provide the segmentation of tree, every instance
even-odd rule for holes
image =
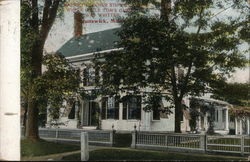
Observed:
[[[151,87],[151,93],[160,93],[164,96],[171,102],[175,109],[175,132],[181,132],[180,128],[181,112],[183,108],[182,102],[184,97],[190,96],[199,96],[212,90],[213,86],[218,82],[225,82],[228,75],[229,77],[235,67],[244,67],[246,62],[245,55],[238,50],[238,45],[242,43],[238,31],[242,29],[243,25],[246,20],[246,14],[234,17],[218,17],[218,14],[214,14],[212,8],[216,7],[220,9],[226,10],[220,1],[175,1],[173,7],[167,11],[171,18],[162,18],[162,11],[161,16],[139,15],[134,14],[124,19],[121,25],[121,31],[117,33],[121,39],[117,47],[123,47],[123,50],[109,53],[104,56],[106,62],[99,62],[96,64],[105,74],[101,87],[105,93],[114,94],[123,92],[136,93],[145,93],[145,87]],[[249,9],[240,2],[235,2],[231,3],[228,1],[224,3],[231,6],[230,7],[241,11]],[[217,17],[216,21],[212,17]],[[190,31],[191,26],[193,30]]]
[[[250,104],[249,100],[250,96],[250,83],[221,83],[220,85],[219,83],[213,91],[213,98],[224,100],[233,105],[230,110],[230,114],[233,118],[233,116],[244,117],[249,117],[250,115],[250,108],[249,104]]]
[[[250,83],[239,83],[235,82],[237,83],[224,83],[218,84],[216,88],[214,88],[213,93],[213,98],[222,100],[226,101],[231,104],[236,105],[241,105],[245,103],[243,102],[249,100],[250,90]]]
[[[22,94],[25,99],[27,103],[27,112],[28,116],[26,124],[26,132],[27,138],[36,140],[39,138],[38,133],[38,123],[39,105],[42,101],[38,100],[40,94],[36,92],[38,92],[36,82],[38,78],[42,75],[42,62],[44,45],[51,28],[57,16],[62,15],[63,11],[63,7],[66,0],[30,0],[32,1],[21,0],[21,8],[21,28],[22,38],[21,42],[22,46],[21,48],[22,62]],[[96,1],[92,0],[94,1],[88,1],[85,5],[88,9],[89,13],[94,11],[92,9]]]
[[[38,103],[36,91],[35,86],[35,80],[41,75],[42,71],[41,71],[43,52],[44,45],[49,32],[55,20],[59,6],[62,5],[63,1],[51,0],[47,0],[43,2],[43,6],[36,0],[30,1],[21,1],[22,12],[21,25],[21,30],[25,32],[21,34],[29,33],[30,35],[25,36],[22,40],[26,40],[20,44],[24,45],[23,46],[22,50],[22,58],[26,59],[28,66],[24,72],[25,76],[24,76],[27,80],[28,91],[26,92],[28,97],[27,99],[28,104],[27,111],[28,115],[26,128],[26,132],[27,138],[32,139],[38,139]],[[42,12],[42,16],[40,16],[41,12]],[[30,38],[27,36],[33,36]],[[43,10],[41,11],[41,6]],[[30,44],[25,43],[29,42]]]

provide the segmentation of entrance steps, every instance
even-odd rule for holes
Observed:
[[[90,130],[96,130],[97,128],[97,126],[82,126],[81,129]]]

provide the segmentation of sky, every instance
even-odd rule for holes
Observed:
[[[57,18],[50,32],[45,45],[45,51],[49,53],[55,52],[64,44],[73,37],[74,28],[74,20],[73,13],[75,9],[81,9],[82,13],[86,13],[82,7],[84,1],[78,0],[71,0],[64,9],[64,14],[61,18]],[[95,8],[97,14],[93,17],[87,14],[85,20],[97,20],[101,19],[107,21],[104,23],[84,23],[83,29],[83,33],[90,33],[104,30],[112,28],[116,28],[120,26],[119,23],[113,22],[111,21],[114,16],[123,16],[125,15],[123,11],[126,10],[126,6],[121,6],[122,3],[121,0],[99,0],[105,5],[101,5]],[[229,82],[240,82],[244,83],[250,81],[250,67],[247,67],[243,69],[236,69],[236,71],[233,75],[233,77],[229,79]],[[234,14],[238,14],[227,9],[223,14],[227,15]],[[240,48],[245,49],[250,49],[249,44],[245,44]]]

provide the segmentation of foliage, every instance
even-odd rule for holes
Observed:
[[[228,102],[231,104],[242,106],[244,105],[244,101],[249,100],[250,94],[250,83],[223,83],[218,85],[217,86],[215,90],[214,88],[213,94],[213,98],[220,99]]]
[[[114,146],[117,147],[130,147],[132,142],[132,137],[131,133],[114,133]]]
[[[62,108],[63,102],[65,100],[68,98],[73,97],[77,94],[79,86],[80,79],[79,76],[79,69],[76,68],[71,65],[63,56],[56,54],[48,54],[44,56],[43,60],[43,64],[46,68],[47,70],[43,72],[43,75],[35,80],[36,89],[36,93],[39,94],[37,100],[40,101],[44,101],[44,106],[42,107],[45,112],[48,106],[49,108],[48,110],[53,119],[57,119],[59,117],[60,113],[60,108]]]
[[[214,134],[214,118],[215,114],[214,114],[216,103],[212,102],[206,102],[205,100],[196,98],[191,98],[190,101],[190,112],[191,118],[190,123],[191,131],[195,131],[196,126],[198,118],[202,116],[205,117],[206,113],[208,113],[209,114],[208,119],[208,128],[207,133],[210,134]]]
[[[104,93],[122,93],[126,92],[135,93],[140,93],[145,91],[146,87],[150,87],[150,92],[156,93],[163,92],[168,95],[168,99],[175,108],[175,117],[177,122],[175,125],[180,125],[181,103],[184,97],[189,95],[194,96],[199,96],[212,90],[213,86],[220,82],[225,82],[227,77],[229,77],[236,67],[243,68],[246,63],[245,55],[240,51],[238,47],[242,42],[238,31],[243,28],[243,22],[245,22],[246,14],[234,17],[217,17],[216,21],[211,17],[214,16],[213,8],[224,9],[219,1],[201,1],[197,2],[185,1],[176,1],[171,9],[171,15],[172,19],[164,19],[158,16],[147,14],[132,14],[123,20],[121,24],[121,31],[117,33],[122,40],[118,43],[118,47],[123,47],[123,50],[109,53],[105,55],[105,62],[98,63],[97,65],[105,74],[101,87]],[[234,2],[231,7],[239,9],[241,11],[249,9],[243,5],[240,6],[239,2]],[[180,127],[176,127],[176,131],[180,132]]]
[[[236,115],[240,117],[243,117],[250,116],[250,108],[249,104],[250,90],[250,83],[226,83],[222,84],[218,84],[216,88],[214,89],[213,94],[215,94],[211,97],[215,97],[213,98],[224,100],[233,105],[230,109],[230,114],[232,117]]]

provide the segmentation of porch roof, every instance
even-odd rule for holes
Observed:
[[[241,105],[234,105],[231,107],[230,108],[230,113],[237,116],[242,117],[242,116],[246,116],[250,117],[250,100],[245,100],[247,101],[242,101],[243,104]]]
[[[198,100],[204,100],[206,102],[214,103],[225,106],[233,106],[227,102],[215,99],[204,97],[190,97]]]

